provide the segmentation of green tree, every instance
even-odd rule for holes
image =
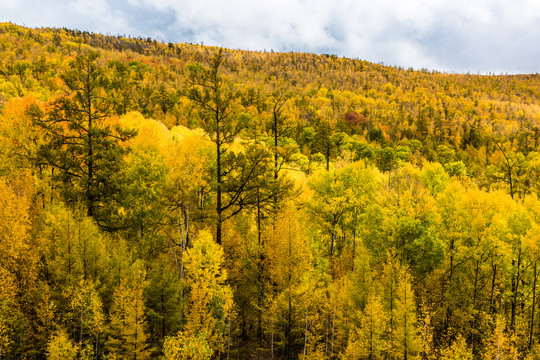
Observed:
[[[43,129],[47,136],[46,143],[42,145],[38,153],[38,161],[42,164],[50,166],[54,169],[54,178],[62,185],[61,189],[68,200],[79,200],[85,204],[88,215],[94,217],[102,223],[106,222],[102,210],[114,200],[119,188],[117,182],[125,149],[121,145],[121,141],[126,139],[131,135],[117,128],[110,118],[111,110],[105,91],[107,84],[104,70],[98,62],[99,52],[87,52],[72,59],[60,75],[66,87],[66,93],[52,101],[46,114],[34,105],[30,110],[36,124]]]
[[[223,167],[223,159],[227,150],[226,145],[232,142],[245,126],[234,118],[235,98],[232,86],[220,73],[220,69],[224,61],[223,49],[219,49],[211,59],[209,68],[205,68],[199,64],[192,64],[187,68],[188,72],[187,78],[188,82],[187,95],[201,111],[201,115],[204,128],[216,146],[216,207],[217,219],[216,228],[216,240],[219,245],[222,241],[222,228],[224,207],[223,200],[223,188],[224,176],[230,170]]]

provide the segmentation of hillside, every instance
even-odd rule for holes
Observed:
[[[0,358],[57,359],[189,358],[296,359],[454,359],[457,353],[465,359],[533,359],[540,356],[540,328],[537,289],[540,236],[540,75],[447,74],[429,70],[416,71],[327,55],[230,50],[191,44],[163,44],[150,39],[109,36],[65,29],[30,29],[4,22],[0,28]]]

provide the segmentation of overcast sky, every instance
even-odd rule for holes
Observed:
[[[7,21],[31,27],[64,27],[116,35],[121,34],[154,38],[161,41],[201,43],[238,49],[288,51],[327,53],[405,67],[424,68],[453,72],[540,73],[540,0],[289,0],[0,0],[0,21]]]

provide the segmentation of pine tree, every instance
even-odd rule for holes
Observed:
[[[124,150],[120,145],[121,141],[129,138],[132,134],[113,127],[114,123],[111,119],[111,108],[105,92],[107,82],[104,70],[98,62],[99,52],[90,51],[77,56],[60,75],[66,87],[66,93],[52,100],[46,113],[36,106],[30,107],[29,111],[36,125],[42,128],[46,134],[47,139],[38,152],[38,165],[51,166],[55,180],[62,184],[63,195],[70,201],[80,201],[84,203],[88,214],[103,222],[107,220],[104,214],[104,207],[112,202],[118,192],[117,176],[120,172]]]

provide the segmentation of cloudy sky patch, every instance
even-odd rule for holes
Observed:
[[[453,72],[538,73],[540,68],[540,1],[536,0],[313,0],[93,0],[3,0],[0,4],[0,20],[33,27],[47,26],[73,28],[108,34],[121,34],[155,38],[160,41],[202,43],[240,49],[328,53],[404,67],[425,68]]]

